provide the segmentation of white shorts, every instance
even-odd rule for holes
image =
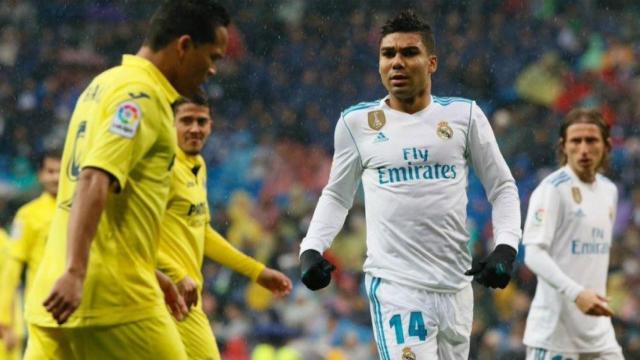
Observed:
[[[624,357],[620,349],[594,353],[564,353],[551,351],[540,348],[527,347],[527,351],[526,360],[624,360]]]
[[[366,274],[365,279],[366,288],[369,298],[374,335],[376,339],[380,360],[456,359],[468,359],[473,313],[473,292],[470,284],[456,293],[437,293],[401,285]]]

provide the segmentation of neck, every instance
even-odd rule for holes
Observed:
[[[139,50],[136,55],[145,59],[152,63],[165,77],[171,84],[175,84],[175,82],[177,75],[173,69],[175,68],[172,63],[171,58],[164,49],[158,50],[160,51],[155,51],[148,46],[143,45]]]
[[[585,183],[590,184],[594,182],[596,178],[596,171],[586,171],[582,172],[577,170],[573,168],[570,168],[573,172],[580,180],[581,181]]]
[[[415,96],[410,98],[401,99],[391,94],[389,98],[388,104],[392,109],[400,111],[411,114],[415,113],[424,109],[430,104],[431,96],[430,88],[428,87]]]

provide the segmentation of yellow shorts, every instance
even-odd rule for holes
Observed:
[[[195,306],[189,313],[186,319],[180,322],[175,321],[187,354],[189,360],[221,360],[219,352],[209,321],[201,308]]]
[[[53,328],[41,327],[30,324],[29,329],[30,334],[24,360],[82,360],[87,359],[98,360],[116,359],[131,360],[144,359],[173,360],[187,360],[186,354],[177,329],[168,312],[166,317],[147,319],[130,323],[121,324],[110,326],[67,328]]]

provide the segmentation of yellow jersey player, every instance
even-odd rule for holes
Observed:
[[[174,104],[175,121],[178,138],[178,144],[169,200],[163,221],[161,222],[159,252],[159,268],[167,273],[176,283],[188,306],[195,305],[184,320],[176,323],[189,359],[220,359],[220,355],[208,320],[199,300],[203,284],[201,269],[204,256],[247,277],[273,292],[277,296],[283,296],[289,293],[292,285],[290,279],[280,272],[267,267],[236,249],[209,225],[210,221],[206,187],[206,165],[200,153],[211,131],[212,125],[209,107],[203,97],[197,96],[190,100],[184,99]]]
[[[229,17],[224,7],[210,0],[176,0],[163,2],[151,19],[143,46],[135,56],[125,55],[121,64],[97,76],[80,96],[70,121],[63,154],[58,199],[44,256],[34,282],[26,310],[30,336],[25,359],[185,359],[186,355],[176,327],[165,307],[161,289],[176,312],[180,305],[171,289],[176,289],[156,274],[158,228],[166,207],[176,146],[176,138],[171,105],[182,95],[191,97],[206,79],[216,72],[215,62],[226,53]]]
[[[19,209],[14,219],[11,229],[11,239],[7,244],[5,260],[0,275],[0,332],[5,333],[11,332],[16,322],[15,309],[17,291],[24,266],[27,266],[25,297],[28,298],[34,276],[42,258],[52,216],[55,209],[55,204],[58,186],[61,153],[57,150],[49,150],[42,154],[38,162],[38,179],[44,190],[40,196],[24,205]],[[11,337],[20,340],[15,334],[7,334],[6,338]]]
[[[23,328],[20,308],[19,303],[12,303],[6,314],[2,314],[3,318],[6,322],[5,326],[0,326],[0,360],[16,360],[20,359],[21,352],[20,339],[23,335]],[[4,229],[0,227],[0,271],[1,273],[6,264],[9,257],[9,237]],[[16,300],[15,291],[10,298]]]

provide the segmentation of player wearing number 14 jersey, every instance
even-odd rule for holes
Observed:
[[[437,61],[431,28],[411,12],[404,12],[386,23],[382,30],[379,59],[379,72],[389,95],[381,100],[357,105],[344,111],[336,126],[334,155],[330,179],[320,198],[301,248],[302,281],[313,291],[328,285],[333,266],[321,256],[342,227],[360,181],[364,187],[367,228],[367,258],[364,265],[374,332],[380,359],[468,359],[473,306],[470,274],[479,282],[489,287],[506,287],[520,236],[519,201],[514,181],[497,145],[493,132],[483,112],[473,101],[457,98],[442,98],[431,95],[431,74],[436,71]],[[493,207],[493,222],[496,247],[488,257],[473,264],[467,249],[468,234],[466,230],[467,180],[469,165],[473,167],[483,184]]]

